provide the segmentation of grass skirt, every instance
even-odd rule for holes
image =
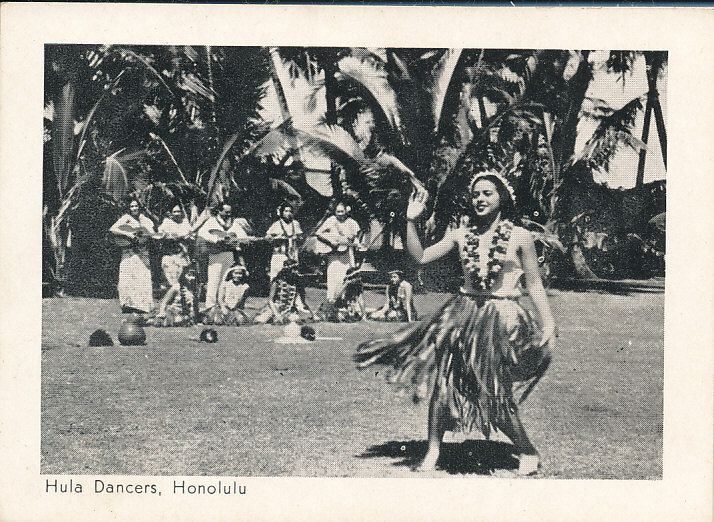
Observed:
[[[449,407],[455,427],[467,432],[477,428],[488,437],[491,427],[504,423],[507,410],[515,408],[514,383],[524,390],[519,403],[525,399],[547,368],[551,358],[547,349],[538,347],[540,335],[536,321],[516,300],[495,298],[486,299],[460,294],[450,300],[429,317],[397,332],[390,339],[369,341],[359,346],[353,358],[360,369],[375,364],[391,366],[386,378],[411,394],[415,402],[425,398],[431,388]]]
[[[225,311],[218,305],[216,305],[206,312],[201,320],[204,325],[213,325],[240,326],[249,324],[252,322],[242,309],[238,309]]]

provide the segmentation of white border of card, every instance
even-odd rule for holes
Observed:
[[[0,18],[0,255],[3,299],[0,308],[0,520],[193,520],[199,518],[218,520],[434,520],[457,519],[506,520],[712,520],[712,316],[712,242],[714,99],[709,93],[714,77],[714,46],[711,38],[714,10],[700,8],[416,7],[73,4],[39,4],[3,3]],[[165,496],[147,499],[118,496],[77,495],[53,496],[44,493],[40,468],[40,250],[42,171],[43,52],[44,43],[82,43],[181,43],[224,45],[354,45],[377,46],[599,49],[652,49],[669,51],[668,108],[669,157],[665,342],[665,407],[663,480],[649,481],[518,480],[464,476],[451,479],[364,479],[240,478],[251,494],[224,498]],[[151,477],[151,481],[170,484],[171,477]]]

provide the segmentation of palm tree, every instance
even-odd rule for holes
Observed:
[[[657,87],[657,82],[662,73],[667,61],[667,53],[660,51],[647,51],[643,52],[646,63],[646,70],[648,86],[647,100],[644,115],[644,124],[642,132],[642,141],[646,146],[648,142],[652,114],[654,111],[656,126],[660,141],[660,146],[664,163],[666,170],[667,162],[667,141],[666,132],[661,104]],[[644,181],[645,163],[647,149],[643,148],[639,153],[639,157],[636,184],[637,187],[641,187]]]
[[[84,196],[99,195],[115,206],[125,194],[135,193],[158,215],[164,210],[169,199],[178,198],[194,207],[207,205],[216,193],[238,188],[242,178],[235,176],[239,162],[267,130],[258,113],[268,75],[266,57],[260,48],[207,48],[204,54],[190,47],[120,46],[53,46],[46,55],[46,76],[48,99],[46,145],[46,179],[56,179],[55,187],[45,191],[44,221],[46,233],[54,255],[54,278],[63,282],[67,247],[71,231],[69,218]],[[77,126],[82,131],[75,136]]]

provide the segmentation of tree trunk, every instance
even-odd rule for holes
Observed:
[[[648,51],[644,53],[647,66],[647,74],[649,90],[653,95],[652,105],[653,107],[662,156],[665,169],[667,168],[667,137],[662,108],[657,87],[657,81],[666,61],[666,52],[660,51]]]
[[[480,126],[481,129],[485,128],[488,123],[488,114],[487,116],[484,100],[480,93],[477,97],[478,105],[480,120],[481,125]]]
[[[553,147],[554,151],[553,192],[551,199],[551,215],[571,216],[572,212],[570,208],[556,208],[560,203],[557,197],[558,188],[564,171],[570,164],[571,159],[574,155],[580,111],[588,88],[592,78],[592,74],[588,60],[590,51],[582,51],[582,58],[577,70],[570,80],[568,91],[570,102],[567,110],[562,119],[562,124],[558,133],[557,146]],[[597,278],[597,276],[588,265],[579,244],[573,244],[571,250],[571,259],[577,278]]]
[[[61,201],[70,185],[70,178],[72,167],[71,157],[74,152],[74,132],[75,98],[76,89],[73,81],[69,80],[61,87],[54,99],[54,111],[52,127],[52,141],[53,167],[58,187],[59,202]]]
[[[211,46],[207,45],[205,47],[207,64],[207,68],[209,87],[213,95],[211,99],[211,116],[215,140],[217,149],[220,149],[223,139],[221,135],[217,120],[217,116],[215,98],[214,82],[212,60],[212,55]]]
[[[649,136],[649,132],[651,121],[651,116],[653,108],[653,96],[651,90],[648,94],[645,110],[644,125],[641,139],[644,144],[647,145]],[[636,180],[636,188],[642,187],[644,180],[645,167],[647,148],[640,150],[638,164]]]
[[[570,102],[566,113],[563,118],[563,122],[560,132],[560,142],[559,153],[557,158],[560,174],[565,164],[566,166],[574,154],[577,135],[577,127],[579,120],[579,114],[588,88],[592,77],[590,66],[588,61],[589,55],[589,51],[582,51],[582,59],[575,74],[571,79],[568,90],[569,92]]]
[[[573,244],[571,250],[571,259],[577,278],[582,279],[600,279],[590,268],[579,244]]]
[[[337,71],[337,66],[335,62],[330,60],[324,64],[325,84],[326,108],[326,122],[331,125],[335,125],[337,122],[337,110],[336,106],[337,92],[335,75]]]
[[[291,115],[288,105],[283,86],[278,74],[278,67],[282,65],[281,60],[277,48],[272,47],[269,49],[270,59],[270,69],[271,77],[278,101],[283,121],[290,119]]]
[[[326,60],[323,66],[325,81],[326,110],[325,117],[326,123],[330,125],[337,125],[337,113],[336,102],[337,98],[335,74],[337,70],[337,66],[335,60]],[[340,198],[343,192],[342,188],[341,169],[343,168],[338,166],[333,163],[331,167],[331,183],[333,191],[333,198]]]
[[[653,109],[659,137],[662,156],[665,168],[666,171],[667,167],[667,137],[663,113],[658,93],[654,100]]]

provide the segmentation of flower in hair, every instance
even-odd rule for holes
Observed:
[[[513,188],[506,178],[503,175],[496,171],[492,171],[481,171],[476,173],[472,178],[469,185],[469,191],[473,190],[473,187],[478,180],[487,177],[494,177],[499,180],[506,189],[510,196],[513,203],[515,204],[516,200],[515,192]]]

